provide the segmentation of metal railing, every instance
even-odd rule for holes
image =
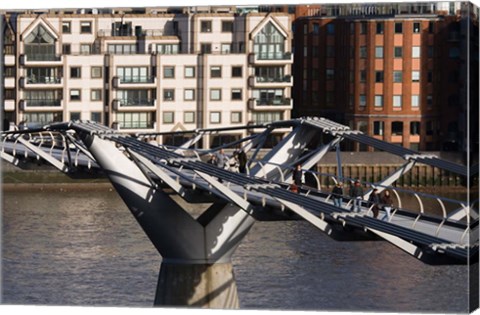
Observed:
[[[30,77],[26,77],[26,83],[29,84],[57,84],[61,83],[61,77],[53,76],[28,76]]]
[[[147,83],[154,83],[155,81],[155,77],[153,76],[136,76],[132,77],[119,77],[119,79],[120,83],[124,84]]]
[[[289,83],[292,81],[292,77],[291,75],[287,75],[285,76],[276,76],[272,77],[264,76],[256,76],[255,79],[257,83]]]
[[[272,99],[255,99],[256,105],[259,106],[281,106],[290,105],[291,103],[291,98],[276,98]]]
[[[53,106],[61,106],[61,100],[59,99],[27,99],[23,100],[26,102],[27,107],[34,106],[46,106],[44,107]]]
[[[60,55],[50,54],[27,54],[25,55],[26,61],[61,61],[61,57]]]
[[[155,102],[155,99],[142,99],[128,98],[126,99],[117,99],[118,102],[121,107],[126,106],[153,106]]]
[[[265,53],[255,53],[256,59],[259,60],[287,60],[291,59],[292,55],[292,53],[290,52],[267,52]]]

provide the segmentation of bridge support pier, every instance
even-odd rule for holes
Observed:
[[[239,302],[236,283],[231,262],[224,263],[204,264],[199,264],[177,263],[166,261],[161,264],[155,299],[154,306],[190,306],[198,308],[227,309],[234,309],[239,308]]]
[[[135,218],[158,251],[163,259],[160,270],[155,298],[154,306],[189,306],[211,308],[239,308],[239,303],[231,259],[233,253],[250,229],[255,221],[253,217],[246,210],[250,204],[234,194],[226,201],[216,202],[196,219],[166,193],[162,189],[158,189],[146,172],[140,169],[141,160],[133,161],[135,155],[128,151],[124,152],[111,142],[92,135],[83,134],[82,139],[117,191]],[[206,174],[199,173],[220,191],[228,195],[228,189]],[[156,166],[148,165],[154,171]],[[161,172],[157,172],[158,176],[163,176]]]

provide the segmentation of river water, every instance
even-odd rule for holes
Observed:
[[[152,307],[161,258],[116,193],[106,188],[83,191],[9,191],[3,193],[3,214],[2,299],[5,304],[124,306]],[[463,265],[439,266],[426,265],[384,241],[342,242],[332,240],[304,221],[284,221],[280,222],[257,222],[234,254],[233,261],[241,309],[366,311],[399,312],[468,312],[468,267]]]

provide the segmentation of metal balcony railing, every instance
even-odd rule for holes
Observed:
[[[291,59],[292,53],[290,52],[268,52],[264,53],[255,53],[256,59],[259,60],[287,60]]]
[[[269,77],[263,76],[256,76],[256,82],[259,83],[290,83],[292,78],[292,76],[291,75],[288,75],[284,76]]]
[[[30,77],[26,77],[26,80],[27,84],[57,84],[61,83],[61,77],[51,76],[28,76]]]
[[[121,107],[128,106],[153,106],[155,102],[155,100],[153,99],[137,99],[130,98],[126,99],[118,99],[118,101]]]
[[[53,54],[29,54],[25,55],[27,61],[61,61],[61,56]]]

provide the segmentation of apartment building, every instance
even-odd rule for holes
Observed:
[[[291,25],[291,16],[286,13],[260,13],[253,8],[227,7],[195,7],[175,8],[46,10],[3,12],[5,27],[4,41],[4,117],[11,122],[33,125],[74,119],[93,120],[127,133],[148,132],[164,132],[202,128],[226,127],[267,122],[290,118],[293,103],[291,93],[293,82],[291,71],[293,61]],[[246,135],[244,131],[232,131],[231,135],[206,137],[203,146],[208,147]],[[158,137],[159,141],[171,142],[175,139]]]
[[[468,81],[478,82],[478,70],[475,79],[468,75],[472,65],[478,65],[478,8],[467,2],[434,2],[430,3],[407,3],[304,6],[295,10],[296,18],[294,37],[295,59],[294,116],[324,116],[362,131],[376,138],[418,150],[466,150],[467,142],[468,91],[476,88],[468,85]],[[356,145],[349,149],[367,150],[366,146]]]

